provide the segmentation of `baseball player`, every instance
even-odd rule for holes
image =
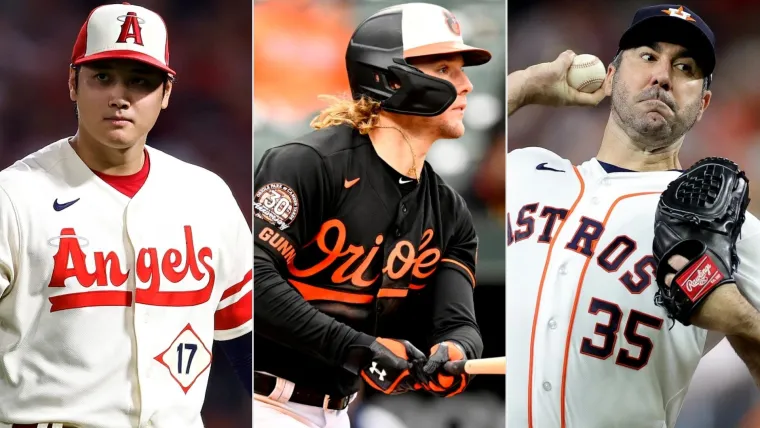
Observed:
[[[509,75],[508,114],[528,104],[594,106],[609,95],[612,109],[597,156],[577,166],[546,149],[532,147],[509,152],[507,173],[508,243],[507,263],[508,387],[510,427],[673,428],[692,376],[702,356],[726,336],[759,380],[758,345],[746,340],[757,337],[760,300],[760,223],[747,212],[738,246],[740,264],[734,278],[746,301],[732,284],[723,285],[710,295],[688,325],[672,319],[659,298],[660,283],[654,275],[658,262],[653,251],[655,215],[661,195],[670,182],[682,176],[678,154],[687,132],[703,116],[711,100],[710,85],[715,64],[714,35],[702,18],[681,5],[658,5],[639,9],[622,37],[603,86],[595,94],[581,93],[569,87],[565,77],[575,54],[566,51],[553,62],[536,65]],[[667,258],[672,269],[683,269],[686,257]],[[665,284],[669,287],[674,274],[666,274]]]
[[[51,427],[123,428],[144,427],[204,427],[200,414],[206,392],[213,341],[217,339],[247,388],[251,388],[252,233],[229,188],[216,174],[174,158],[146,144],[146,139],[160,112],[168,106],[176,73],[170,66],[166,24],[158,14],[142,7],[124,3],[99,6],[88,15],[74,44],[68,80],[69,94],[77,109],[77,132],[28,155],[0,173],[0,428]]]
[[[464,44],[458,19],[448,11],[432,4],[412,3],[385,8],[360,24],[348,43],[346,63],[353,100],[336,99],[312,121],[313,132],[265,152],[255,173],[254,222],[255,316],[254,425],[284,427],[349,427],[347,408],[364,380],[369,387],[388,395],[422,389],[446,398],[463,392],[469,380],[467,375],[450,376],[443,366],[445,362],[479,358],[483,347],[473,307],[478,239],[465,200],[443,181],[425,161],[425,155],[435,140],[457,138],[464,134],[463,115],[472,86],[463,68],[488,63],[491,53]]]

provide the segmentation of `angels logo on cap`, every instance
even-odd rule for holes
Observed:
[[[162,18],[156,13],[143,7],[125,3],[99,6],[91,11],[87,19],[81,28],[73,49],[71,61],[72,66],[80,65],[88,62],[109,59],[130,59],[150,65],[176,77],[176,72],[169,67],[169,50],[168,33],[166,25]]]

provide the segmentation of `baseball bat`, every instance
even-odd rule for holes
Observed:
[[[444,368],[447,372],[454,374],[460,374],[464,373],[473,374],[505,374],[506,370],[506,356],[501,357],[486,358],[480,359],[464,360],[449,362],[445,363]]]

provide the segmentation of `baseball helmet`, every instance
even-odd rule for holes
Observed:
[[[442,114],[457,98],[457,91],[449,81],[426,74],[406,61],[411,58],[433,55],[461,54],[466,66],[482,65],[490,61],[492,54],[486,50],[464,45],[460,24],[451,12],[439,6],[425,3],[408,3],[386,8],[369,17],[358,26],[349,41],[346,53],[346,64],[352,96],[356,101],[363,96],[380,102],[381,108],[387,111],[402,114],[424,116],[436,116]]]

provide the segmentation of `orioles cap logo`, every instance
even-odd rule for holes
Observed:
[[[452,13],[448,11],[444,11],[444,16],[446,19],[446,23],[449,29],[457,36],[461,36],[461,30],[460,25],[456,17]]]

